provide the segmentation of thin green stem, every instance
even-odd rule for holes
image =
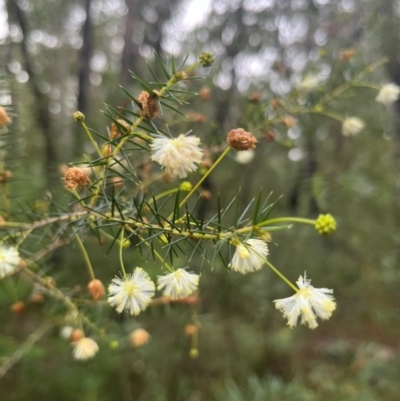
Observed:
[[[89,129],[84,121],[82,121],[81,124],[90,140],[92,143],[99,156],[102,157],[102,154],[100,149],[97,143],[94,139]]]
[[[82,241],[78,233],[75,235],[77,242],[80,249],[86,265],[88,270],[89,275],[91,278],[91,280],[95,280],[95,275],[89,257]]]
[[[264,221],[256,225],[258,226],[262,226],[269,225],[277,223],[296,223],[312,225],[314,226],[316,222],[315,220],[303,218],[293,217],[283,217],[279,218],[276,218]]]
[[[344,122],[344,118],[341,116],[335,113],[324,111],[323,110],[319,111],[318,109],[314,109],[309,111],[310,114],[315,114],[325,116],[333,119],[338,121],[342,123]]]
[[[127,276],[124,265],[123,258],[123,252],[124,234],[124,228],[122,225],[121,234],[120,245],[119,254],[121,269],[123,273],[125,279],[126,275]]]
[[[322,97],[317,103],[317,105],[322,105],[326,103],[332,99],[338,96],[353,86],[359,81],[367,75],[372,73],[376,69],[384,64],[389,60],[385,57],[371,64],[358,74],[351,80],[338,87],[331,92]]]
[[[179,209],[184,205],[197,190],[199,187],[204,181],[212,172],[216,167],[224,158],[228,153],[230,151],[231,147],[227,147],[224,151],[214,163],[210,168],[202,177],[192,189],[185,198],[181,201],[179,205]],[[173,212],[168,218],[169,221],[172,218],[173,214]]]
[[[264,261],[271,270],[275,273],[290,287],[296,292],[297,292],[300,290],[293,284],[276,268],[265,258],[263,258]]]

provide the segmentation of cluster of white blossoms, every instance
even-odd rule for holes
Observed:
[[[10,246],[0,245],[0,278],[3,278],[16,272],[17,269],[20,262],[20,258],[18,250],[14,247]]]
[[[306,275],[304,275],[304,279],[301,275],[297,283],[299,290],[295,295],[287,298],[274,301],[276,308],[282,312],[283,312],[284,317],[288,319],[288,325],[292,327],[296,326],[299,317],[301,317],[301,324],[307,324],[310,329],[315,329],[318,325],[316,318],[318,317],[324,320],[329,319],[336,308],[336,303],[332,294],[334,290],[323,288],[315,288],[310,285],[310,280],[306,280]]]
[[[393,83],[389,83],[384,85],[383,85],[378,94],[376,98],[376,101],[381,103],[385,105],[389,105],[397,101],[400,95],[400,87],[397,85]]]
[[[83,337],[77,341],[72,343],[73,348],[74,347],[73,351],[73,355],[74,359],[79,360],[86,360],[94,357],[97,352],[99,351],[99,347],[97,343],[92,339],[87,337]]]
[[[191,272],[188,272],[180,267],[179,269],[171,273],[164,276],[158,276],[158,285],[157,289],[160,290],[164,289],[163,294],[173,299],[178,299],[186,297],[193,293],[197,289],[199,281],[199,275]]]
[[[349,136],[353,135],[354,136],[361,132],[364,129],[365,125],[364,121],[357,117],[349,117],[344,120],[342,127],[342,134],[345,136]]]
[[[152,150],[151,159],[166,168],[166,172],[173,177],[185,178],[189,172],[193,172],[197,169],[197,165],[201,162],[203,155],[203,150],[199,147],[200,143],[200,139],[195,136],[186,136],[182,134],[176,138],[158,137],[154,139],[150,146],[151,150]]]
[[[249,239],[241,243],[237,246],[231,262],[228,266],[233,270],[239,272],[243,274],[256,271],[261,269],[268,254],[269,253],[267,244],[263,240],[257,239]]]
[[[116,307],[117,312],[121,313],[125,310],[128,311],[132,315],[137,315],[147,307],[155,293],[155,286],[154,284],[146,272],[141,267],[136,267],[132,275],[127,275],[121,279],[117,277],[113,279],[108,289],[109,293],[108,301],[111,305]]]
[[[146,272],[138,266],[134,271],[132,275],[127,275],[122,278],[115,277],[109,286],[108,290],[109,294],[108,301],[112,306],[116,307],[117,312],[122,313],[125,309],[132,315],[137,315],[142,311],[146,309],[155,293],[155,285]],[[180,268],[175,271],[164,276],[158,276],[158,290],[164,289],[163,294],[174,300],[186,297],[193,293],[197,289],[199,282],[199,275]]]

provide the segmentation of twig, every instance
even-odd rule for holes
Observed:
[[[52,326],[48,323],[44,323],[43,325],[38,328],[32,333],[28,337],[24,342],[21,347],[16,350],[0,367],[0,379],[22,358],[24,354],[26,354],[35,344],[38,341],[49,331]]]

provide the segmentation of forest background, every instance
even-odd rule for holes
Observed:
[[[199,73],[206,78],[189,84],[189,89],[209,96],[194,96],[184,111],[188,117],[187,128],[209,146],[222,144],[229,130],[241,126],[258,133],[259,143],[253,160],[242,165],[231,155],[202,188],[207,192],[207,214],[215,214],[217,193],[226,205],[241,187],[240,200],[243,209],[260,190],[283,197],[276,209],[285,215],[312,217],[329,212],[337,218],[338,230],[330,237],[320,237],[309,227],[298,227],[273,235],[271,258],[293,282],[305,269],[317,287],[334,288],[338,307],[332,318],[313,331],[302,326],[291,330],[270,301],[280,297],[285,287],[267,269],[253,275],[228,274],[223,266],[203,268],[199,303],[193,307],[180,305],[155,308],[136,319],[124,319],[110,311],[109,319],[120,347],[102,350],[94,360],[81,364],[72,359],[70,345],[59,337],[58,329],[51,330],[24,354],[20,360],[0,378],[2,401],[66,400],[247,400],[398,400],[400,367],[399,346],[400,322],[399,296],[400,206],[400,102],[386,108],[375,101],[379,85],[390,81],[400,85],[400,2],[396,0],[220,0],[216,1],[180,0],[9,0],[0,2],[0,72],[2,105],[12,105],[14,115],[6,163],[13,174],[10,186],[14,206],[29,201],[33,213],[44,213],[50,199],[65,203],[62,174],[65,163],[82,160],[82,152],[90,153],[93,148],[71,116],[76,109],[84,112],[88,126],[103,133],[111,123],[101,111],[105,104],[122,105],[127,99],[119,84],[136,93],[130,70],[145,81],[152,79],[144,60],[155,66],[154,49],[163,61],[172,55],[192,60],[203,51],[212,51],[216,60],[212,67]],[[299,115],[271,126],[274,115],[273,99],[287,96],[305,77],[318,78],[317,96],[322,96],[384,56],[389,60],[366,78],[372,86],[351,90],[330,105],[344,117],[357,116],[367,124],[359,136],[344,138],[339,121],[322,113]],[[0,282],[0,364],[17,350],[43,319],[43,305],[29,302],[30,289],[21,281],[13,294]],[[69,248],[56,250],[46,267],[58,282],[86,284],[86,273],[81,256]],[[200,321],[198,359],[189,357],[190,340],[183,331],[194,312]],[[93,262],[106,279],[116,255],[105,246],[103,254],[93,247]],[[129,332],[141,326],[151,334],[150,342],[141,348],[127,347]],[[25,310],[19,315],[10,308],[16,298],[26,302]],[[131,250],[132,265],[141,265],[140,255]]]

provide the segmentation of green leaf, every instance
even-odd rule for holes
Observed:
[[[156,60],[165,76],[168,81],[171,77],[167,70],[166,69],[162,61],[158,55],[156,51],[154,51],[154,55]]]
[[[187,117],[184,113],[170,105],[165,103],[164,101],[160,101],[161,104],[167,108],[168,108],[181,115],[185,117]]]

